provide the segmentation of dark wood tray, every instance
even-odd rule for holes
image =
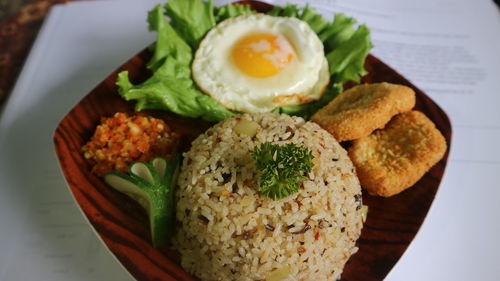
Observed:
[[[131,80],[136,83],[145,80],[149,74],[145,67],[151,53],[145,50],[132,58],[111,74],[77,104],[64,118],[57,127],[54,137],[55,148],[60,165],[68,185],[77,203],[96,232],[108,248],[137,280],[198,280],[188,274],[179,266],[179,254],[168,248],[158,249],[151,247],[148,217],[142,208],[126,196],[106,186],[101,179],[90,173],[90,166],[82,156],[81,148],[91,137],[102,116],[110,116],[117,112],[133,112],[133,104],[126,102],[118,95],[115,83],[118,71],[128,70]],[[358,243],[359,250],[348,262],[342,275],[342,280],[383,280],[405,251],[415,236],[423,222],[437,191],[444,172],[448,156],[448,151],[441,161],[410,189],[390,198],[375,197],[363,192],[363,203],[369,206],[369,214]],[[425,113],[436,125],[445,137],[449,148],[451,139],[451,124],[445,112],[420,90],[395,71],[373,56],[369,54],[365,66],[369,73],[362,80],[367,83],[380,82],[384,81],[409,86],[415,90],[417,99],[416,109]],[[190,142],[197,136],[213,124],[201,120],[186,118],[163,112],[147,111],[151,115],[163,119],[182,135],[183,150],[188,149]],[[266,11],[273,7],[267,4],[251,1],[252,6],[260,11]]]

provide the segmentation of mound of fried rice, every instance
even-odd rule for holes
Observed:
[[[357,250],[355,243],[359,236],[362,226],[360,185],[352,164],[346,152],[330,134],[312,122],[306,122],[301,118],[271,113],[238,115],[215,125],[194,141],[191,150],[184,154],[184,160],[179,177],[176,195],[176,214],[179,225],[174,244],[180,253],[183,268],[203,280],[334,280],[339,279],[346,262]],[[255,147],[267,141],[279,144],[292,143],[310,148],[314,156],[312,172],[308,174],[299,191],[285,198],[276,201],[259,194],[259,172],[251,156]],[[251,125],[254,130],[241,130],[241,121]]]

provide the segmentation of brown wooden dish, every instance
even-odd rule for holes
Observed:
[[[148,219],[146,213],[135,201],[107,186],[102,180],[91,173],[91,168],[82,155],[81,148],[89,139],[103,116],[111,116],[116,112],[133,112],[133,104],[125,101],[118,95],[115,83],[118,72],[127,69],[132,82],[136,83],[145,80],[149,74],[145,67],[151,53],[145,50],[132,58],[110,75],[76,105],[59,124],[54,135],[55,148],[60,165],[73,196],[90,223],[108,248],[137,280],[198,280],[183,270],[179,264],[179,254],[168,248],[155,249],[151,244]],[[438,189],[447,162],[448,152],[443,159],[410,189],[390,198],[376,197],[363,193],[363,203],[369,206],[369,213],[360,238],[357,243],[359,250],[348,262],[342,275],[342,280],[382,280],[397,262],[413,239],[421,226]],[[426,114],[443,134],[449,146],[451,139],[451,127],[449,119],[442,109],[420,90],[399,74],[371,54],[366,61],[367,74],[362,81],[368,83],[387,82],[409,86],[415,90],[417,99],[416,109]],[[147,111],[151,115],[164,119],[171,127],[182,135],[182,149],[187,150],[191,141],[212,124],[198,119],[183,118],[167,112]],[[260,11],[265,11],[273,7],[268,4],[250,1],[254,8]]]

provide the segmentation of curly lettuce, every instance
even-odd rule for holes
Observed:
[[[170,17],[172,26],[178,33],[189,45],[195,49],[198,47],[199,43],[204,36],[216,23],[214,13],[213,1],[211,0],[207,2],[202,1],[170,0],[165,5],[165,12]]]
[[[167,21],[164,14],[162,5],[157,5],[148,15],[149,30],[158,32],[158,38],[153,47],[153,55],[147,66],[153,73],[151,77],[141,84],[134,85],[130,82],[127,71],[119,72],[117,83],[120,95],[128,101],[136,100],[135,110],[154,109],[167,110],[180,115],[193,118],[202,118],[208,121],[215,122],[223,120],[235,114],[227,109],[212,98],[204,94],[197,88],[192,79],[190,66],[192,59],[192,48]],[[175,7],[176,11],[182,13],[182,7],[189,10],[189,6],[173,5],[178,2],[191,2],[175,0],[168,3],[171,7]],[[200,30],[188,34],[184,33],[185,38],[195,39]],[[185,20],[180,25],[185,27],[196,23]],[[187,18],[196,18],[193,14]],[[190,43],[198,44],[197,40]]]
[[[196,49],[207,32],[222,20],[248,13],[254,13],[248,5],[235,5],[231,4],[219,7],[213,7],[213,1],[193,0],[171,0],[163,5],[158,5],[148,13],[149,30],[157,32],[157,40],[151,47],[153,55],[147,66],[152,72],[152,76],[143,83],[135,85],[130,82],[127,71],[119,73],[117,81],[120,95],[127,100],[136,100],[135,110],[154,109],[167,110],[183,116],[203,119],[215,122],[223,120],[236,113],[219,104],[216,100],[201,92],[192,79],[190,66]],[[363,25],[357,26],[355,20],[342,14],[335,14],[333,21],[328,21],[311,7],[307,6],[300,8],[291,4],[284,6],[276,6],[268,14],[273,16],[294,17],[307,22],[324,44],[325,56],[328,61],[331,78],[323,96],[317,101],[311,103],[278,108],[273,111],[302,116],[307,119],[316,111],[325,105],[341,92],[343,83],[350,81],[359,82],[361,76],[365,74],[364,63],[369,51],[372,47],[369,29]]]

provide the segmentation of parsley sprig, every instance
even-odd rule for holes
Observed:
[[[289,143],[283,145],[273,144],[268,141],[255,148],[252,154],[256,164],[261,173],[259,182],[260,188],[260,192],[264,195],[274,200],[278,200],[286,197],[298,191],[301,183],[306,178],[304,175],[310,172],[313,166],[312,160],[314,157],[308,148]]]

